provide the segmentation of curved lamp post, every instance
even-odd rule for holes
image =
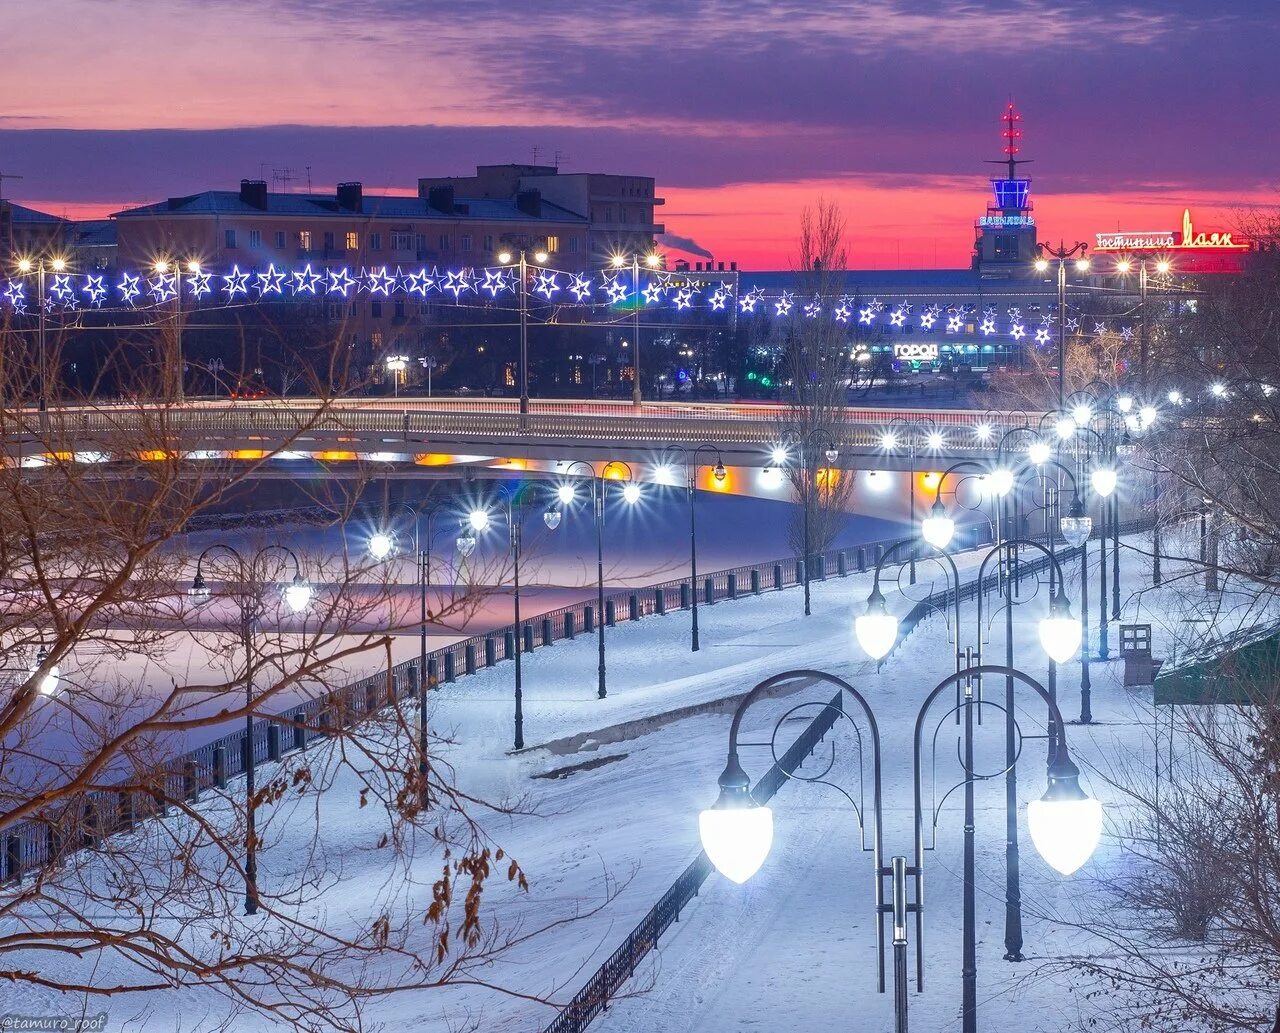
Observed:
[[[597,472],[589,463],[579,460],[571,463],[561,472],[570,476],[579,467],[590,477],[597,546],[597,605],[596,624],[598,635],[598,699],[607,698],[606,679],[604,580],[603,575],[603,536],[606,496],[610,470],[616,467],[627,472],[623,480],[622,497],[627,504],[632,505],[641,499],[641,489],[634,479],[630,465],[622,461],[609,461]],[[565,481],[557,488],[557,496],[563,507],[571,504],[577,495],[572,483]]]
[[[245,884],[245,915],[255,915],[258,909],[259,897],[256,874],[256,834],[255,773],[252,711],[254,678],[253,628],[260,616],[257,600],[242,594],[240,607],[242,644],[246,654],[245,685],[246,721],[243,758],[246,776],[246,831],[244,872]],[[302,576],[300,563],[295,552],[286,546],[275,544],[264,546],[247,558],[233,546],[219,542],[204,549],[197,558],[195,575],[188,595],[197,600],[209,599],[211,591],[204,576],[204,562],[212,552],[224,552],[235,561],[238,583],[250,586],[256,581],[256,573],[263,558],[273,553],[280,553],[290,561],[294,572],[293,580],[283,587],[282,598],[287,607],[295,614],[305,611],[309,605],[313,594],[312,587]]]
[[[680,452],[683,461],[690,518],[690,578],[691,600],[691,652],[700,650],[698,613],[696,514],[696,480],[698,470],[707,464],[698,463],[698,456],[704,452],[715,454],[716,460],[712,469],[716,483],[723,483],[728,475],[720,453],[715,446],[701,444],[690,450],[681,445],[670,446],[669,452]]]
[[[954,684],[966,684],[963,706],[966,723],[971,725],[974,711],[985,702],[974,698],[970,686],[983,675],[1010,677],[1029,687],[1049,705],[1050,719],[1059,733],[1060,747],[1048,766],[1046,794],[1028,805],[1028,828],[1045,861],[1065,876],[1075,871],[1090,857],[1100,837],[1103,816],[1101,803],[1086,796],[1079,784],[1079,771],[1068,755],[1063,719],[1048,693],[1033,679],[1011,667],[980,665],[951,673],[932,690],[919,709],[915,723],[913,765],[914,865],[908,866],[906,856],[893,857],[889,866],[883,866],[883,795],[879,730],[869,702],[850,683],[820,670],[797,670],[780,673],[756,685],[738,704],[730,726],[727,763],[719,779],[720,794],[713,806],[699,814],[700,839],[711,863],[734,882],[744,883],[761,867],[772,847],[773,811],[752,798],[750,779],[740,763],[739,745],[773,745],[783,723],[800,707],[791,708],[776,724],[769,743],[739,743],[741,725],[747,709],[779,683],[801,679],[835,686],[854,703],[867,723],[872,755],[872,835],[868,838],[864,811],[849,793],[839,790],[853,807],[859,824],[862,849],[873,853],[880,992],[885,992],[884,915],[892,915],[895,1031],[907,1032],[908,1004],[907,970],[908,914],[915,915],[917,990],[923,991],[923,927],[925,850],[924,821],[922,763],[922,735],[927,714],[940,695]],[[976,920],[973,840],[966,841],[964,923],[966,945],[962,973],[964,1032],[976,1032]],[[971,744],[964,756],[965,779],[970,782],[990,777],[974,770]],[[799,706],[834,707],[836,702],[820,699]],[[786,777],[821,782],[825,772],[813,779],[785,770]],[[907,878],[914,880],[915,901],[907,901]],[[889,880],[891,904],[885,904],[884,881]],[[972,813],[966,813],[966,825],[972,825]],[[841,706],[840,713],[857,726]]]

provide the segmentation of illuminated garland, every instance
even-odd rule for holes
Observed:
[[[265,271],[241,270],[237,264],[224,273],[121,272],[110,278],[104,273],[49,275],[44,298],[34,299],[28,291],[35,278],[31,274],[0,281],[0,305],[19,315],[29,315],[38,304],[47,314],[116,306],[128,310],[172,308],[181,289],[183,305],[272,303],[293,300],[351,301],[365,294],[371,302],[401,296],[426,302],[435,299],[459,305],[472,300],[486,304],[515,300],[519,292],[518,273],[510,267],[441,269],[434,266],[407,271],[386,266],[284,269],[269,263]],[[915,305],[910,302],[859,301],[853,297],[797,299],[794,291],[768,295],[759,287],[739,294],[734,280],[703,273],[643,271],[637,295],[629,271],[608,270],[591,275],[539,267],[529,270],[528,297],[541,303],[616,308],[623,306],[715,313],[831,320],[866,332],[879,330],[945,335],[972,333],[983,338],[1006,337],[1018,344],[1027,339],[1043,347],[1055,339],[1056,315],[1043,311],[1034,330],[1019,306],[1010,306],[1002,316],[996,306],[968,303]],[[1094,320],[1093,335],[1117,332],[1127,341],[1133,338],[1134,327]],[[1080,319],[1068,318],[1065,330],[1072,335],[1082,334]]]

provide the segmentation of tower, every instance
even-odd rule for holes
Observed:
[[[983,277],[1004,278],[1025,273],[1031,268],[1036,256],[1036,231],[1030,196],[1030,179],[1019,175],[1019,166],[1028,164],[1031,160],[1019,158],[1023,135],[1021,115],[1011,100],[1001,116],[1002,158],[986,163],[1005,166],[1006,176],[991,179],[993,198],[989,201],[986,214],[978,219],[973,264]]]

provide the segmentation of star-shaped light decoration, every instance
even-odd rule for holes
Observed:
[[[56,302],[52,295],[48,295],[42,300],[41,307],[45,313],[52,313],[54,310]]]
[[[549,300],[561,289],[556,272],[546,271],[540,271],[537,275],[537,279],[534,288],[534,292],[542,295]]]
[[[63,311],[74,312],[78,310],[79,306],[79,300],[72,294],[62,304]]]
[[[351,288],[355,286],[355,281],[349,274],[347,268],[343,266],[340,270],[328,270],[328,283],[326,287],[326,293],[331,294],[336,293],[346,298]]]
[[[100,275],[96,276],[90,275],[86,277],[86,284],[83,290],[89,297],[90,303],[96,307],[100,306],[107,293],[107,288],[104,283],[104,276]]]
[[[49,288],[49,292],[63,302],[72,297],[73,293],[69,275],[62,274],[60,275],[55,275],[53,285]]]
[[[607,277],[602,286],[610,304],[618,304],[626,300],[630,293],[628,288],[621,280],[619,276]]]
[[[272,262],[265,272],[256,274],[257,282],[257,287],[260,297],[270,294],[282,295],[285,272],[276,270]]]
[[[832,314],[836,321],[843,324],[848,322],[852,315],[852,310],[848,303],[842,300],[840,304],[835,307]]]
[[[591,291],[591,279],[581,274],[575,274],[572,282],[568,289],[580,303],[585,301],[590,297]]]
[[[125,273],[121,281],[117,286],[123,301],[127,304],[133,305],[134,300],[141,292],[139,276]]]
[[[946,333],[956,333],[961,331],[963,316],[959,313],[954,312],[948,315],[946,326]]]
[[[981,333],[986,336],[990,336],[996,332],[995,318],[992,316],[985,316],[982,320],[979,328]]]
[[[174,298],[177,294],[176,274],[158,274],[155,278],[148,280],[148,291],[154,299],[157,304],[162,304]]]
[[[1023,340],[1026,335],[1026,328],[1022,323],[1018,322],[1013,324],[1010,330],[1010,335],[1014,340],[1019,341]]]
[[[815,318],[822,312],[822,303],[816,298],[805,304],[803,311],[805,316],[810,319]]]
[[[743,295],[738,299],[741,312],[751,314],[755,312],[755,307],[763,298],[763,290],[757,287]]]
[[[876,311],[873,304],[869,304],[859,309],[858,320],[860,324],[870,326],[874,322]]]
[[[674,302],[677,310],[685,310],[691,307],[693,295],[693,291],[688,288],[682,288],[676,291]]]
[[[789,292],[784,291],[774,306],[777,315],[782,316],[789,314],[793,306],[794,298],[794,294]]]
[[[417,272],[408,274],[406,278],[406,288],[407,292],[416,294],[425,298],[426,294],[437,285],[437,276],[434,269],[430,272],[423,268]]]
[[[21,281],[8,280],[4,294],[9,303],[16,308],[20,306],[25,306],[25,286]]]
[[[238,293],[247,296],[249,273],[238,270],[238,265],[234,265],[231,273],[223,276],[224,284],[223,291],[227,294],[229,299],[234,299]]]
[[[656,304],[661,299],[664,287],[655,280],[649,283],[641,292],[646,304]]]
[[[453,294],[456,303],[461,294],[469,290],[475,290],[466,269],[455,272],[451,271],[446,273],[445,279],[441,286],[442,290]]]
[[[1042,326],[1035,331],[1034,339],[1036,344],[1041,346],[1046,345],[1050,342],[1051,334],[1047,327]]]
[[[717,288],[711,295],[709,299],[709,306],[712,311],[723,311],[726,303],[730,296],[721,288]]]
[[[1133,327],[1129,326],[1124,326],[1120,332],[1122,338],[1126,341],[1130,341],[1133,339],[1134,333]]]
[[[211,292],[211,274],[203,272],[189,274],[187,282],[191,293],[194,298],[198,299]]]
[[[1105,323],[1101,322],[1095,322],[1094,327],[1094,336],[1104,336],[1107,330]]]
[[[890,313],[890,325],[894,327],[901,327],[905,325],[906,315],[905,306],[899,306]]]
[[[1055,318],[1052,313],[1047,311],[1042,313],[1040,319],[1041,325],[1047,327],[1052,326]]]
[[[870,303],[870,305],[874,314],[879,314],[885,310],[885,303],[877,298],[873,298]]]
[[[938,318],[938,314],[930,309],[921,314],[920,321],[921,327],[927,331],[932,330]]]
[[[504,269],[485,269],[484,274],[484,279],[480,286],[481,290],[488,292],[493,299],[498,294],[507,289],[507,275]]]
[[[389,296],[395,285],[395,278],[388,274],[386,266],[369,270],[365,274],[363,288],[371,293],[385,297]]]
[[[1021,308],[1017,306],[1012,306],[1007,309],[1010,320],[1015,323],[1021,323]]]
[[[1072,317],[1074,318],[1067,318],[1065,326],[1067,331],[1074,334],[1080,330],[1080,319]]]
[[[317,286],[322,278],[321,274],[313,270],[309,262],[303,269],[292,272],[293,288],[294,295],[306,294],[315,295]]]

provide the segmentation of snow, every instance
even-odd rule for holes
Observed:
[[[444,755],[462,788],[491,799],[524,796],[534,812],[486,818],[487,831],[530,873],[527,899],[502,886],[485,893],[493,917],[532,926],[604,904],[599,912],[534,939],[496,962],[486,978],[563,1004],[698,852],[696,812],[712,802],[724,757],[732,700],[769,675],[797,667],[815,667],[849,679],[869,696],[880,723],[884,746],[886,854],[910,853],[910,730],[920,698],[953,668],[945,622],[932,618],[878,671],[854,647],[849,624],[870,590],[869,574],[814,583],[813,617],[802,617],[800,592],[793,589],[700,608],[703,649],[689,652],[687,612],[607,629],[609,699],[595,699],[595,636],[537,650],[524,663],[526,740],[535,746],[511,756],[512,664],[503,664],[444,688],[432,697],[431,727],[455,741]],[[857,830],[846,802],[821,786],[787,785],[775,796],[775,850],[755,880],[737,888],[715,874],[637,975],[638,996],[616,1002],[595,1028],[602,1031],[890,1028],[891,997],[876,995],[870,856],[857,851]],[[1068,976],[1039,977],[1038,966],[1090,949],[1089,936],[1053,919],[1072,918],[1079,895],[1097,893],[1126,860],[1119,839],[1108,834],[1093,861],[1069,881],[1048,870],[1021,832],[1026,964],[1003,963],[1003,778],[978,786],[978,974],[981,1023],[1025,1030],[1061,1030],[1088,1006]],[[375,808],[358,807],[359,777],[342,767],[318,799],[272,806],[260,866],[263,880],[282,887],[309,870],[313,834],[319,822],[328,884],[312,905],[342,929],[360,928],[386,900],[399,896],[420,910],[440,860],[428,849],[399,860],[373,847],[386,824]],[[912,998],[913,1029],[954,1029],[959,1008],[961,812],[957,793],[940,813],[936,851],[927,855],[926,993]],[[552,1007],[473,987],[395,995],[366,1005],[365,1021],[395,1030],[445,1032],[467,1017],[486,1030],[538,1030],[555,1016]],[[1123,809],[1098,771],[1118,755],[1143,756],[1151,736],[1146,694],[1120,689],[1121,664],[1093,664],[1095,726],[1068,729],[1086,789],[1108,804],[1114,834]],[[229,1003],[207,990],[176,990],[114,997],[106,1004],[113,1030],[206,1029],[231,1016]],[[1045,672],[1034,629],[1044,604],[1038,600],[1015,610],[1018,664],[1035,677]],[[5,992],[5,1010],[30,1014],[78,1011],[79,1001],[20,985]],[[1186,582],[1126,604],[1126,618],[1154,613],[1176,625]],[[743,739],[760,739],[782,712],[803,698],[830,698],[825,691],[764,702],[751,710]],[[1022,802],[1043,792],[1043,741],[1029,739],[1019,772]],[[988,718],[978,736],[978,767],[1000,770],[1004,725]],[[1059,669],[1059,696],[1068,719],[1078,710],[1079,664]],[[954,773],[954,724],[940,731],[939,785]],[[107,956],[96,974],[103,981],[127,977],[127,963]],[[768,766],[767,750],[744,750],[744,765],[756,777]],[[1125,587],[1138,584],[1146,560],[1128,554]],[[248,1031],[282,1028],[241,1013],[233,1028]],[[910,603],[886,590],[890,609],[904,614]],[[1025,707],[1027,728],[1043,718],[1040,706]],[[965,606],[965,639],[972,637],[972,603]],[[1096,640],[1096,571],[1090,616]],[[608,761],[590,769],[562,770],[592,760]],[[47,959],[15,958],[13,964],[47,964]],[[701,705],[705,713],[670,716]]]

